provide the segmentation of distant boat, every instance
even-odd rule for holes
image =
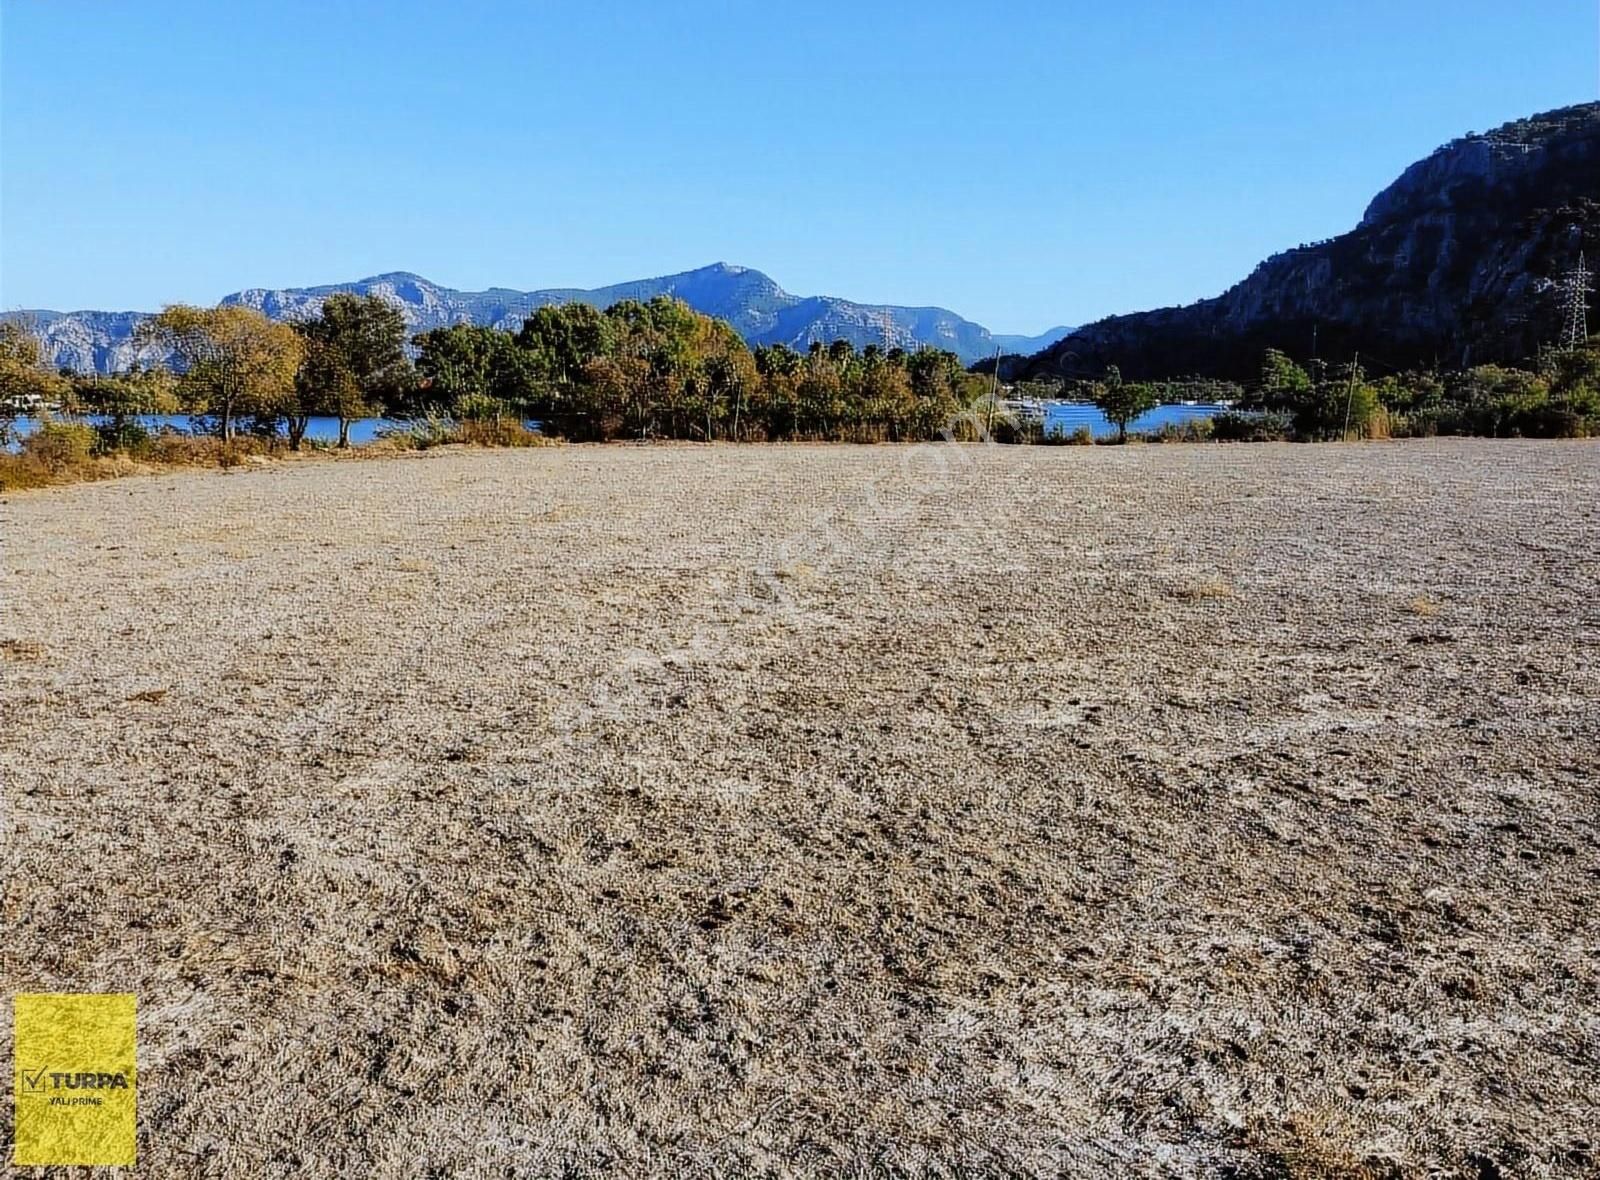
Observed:
[[[1006,399],[1000,403],[1006,413],[1015,418],[1028,422],[1043,422],[1047,414],[1048,404],[1038,399],[1024,398],[1020,399]]]

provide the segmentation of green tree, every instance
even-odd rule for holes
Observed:
[[[1447,388],[1456,416],[1452,424],[1457,430],[1496,437],[1546,432],[1546,416],[1550,402],[1549,379],[1533,372],[1494,365],[1483,365],[1450,376]]]
[[[1548,379],[1554,419],[1552,433],[1575,435],[1591,432],[1600,426],[1600,365],[1600,337],[1594,337],[1586,348],[1564,351],[1553,358]]]
[[[469,324],[460,324],[419,334],[414,341],[420,349],[415,368],[422,378],[419,405],[429,411],[456,412],[456,408],[465,398],[490,399],[500,402],[510,411],[521,413],[538,400],[541,387],[537,361],[527,350],[520,348],[511,334],[493,328]]]
[[[1445,384],[1438,374],[1426,372],[1410,372],[1382,378],[1375,386],[1378,402],[1388,412],[1421,422],[1430,422],[1436,419],[1445,402],[1446,390]]]
[[[84,412],[105,415],[114,419],[124,419],[139,415],[174,414],[181,409],[176,376],[167,368],[156,366],[141,368],[136,366],[125,372],[106,375],[96,374],[78,374],[72,380],[75,404]]]
[[[615,346],[613,323],[607,316],[588,303],[574,302],[566,304],[541,307],[525,320],[517,336],[517,344],[530,353],[539,376],[566,387],[581,377],[584,367],[594,360],[614,354]]]
[[[78,411],[102,416],[105,420],[95,425],[99,448],[103,450],[130,449],[147,440],[149,432],[137,421],[138,416],[176,413],[181,408],[177,377],[164,367],[134,368],[122,373],[103,375],[97,373],[77,374],[72,378],[75,405]]]
[[[296,376],[296,396],[285,412],[289,445],[292,450],[299,450],[313,414],[339,415],[341,422],[340,437],[342,445],[347,445],[346,415],[357,416],[364,402],[354,374],[339,355],[337,349],[317,332],[308,332],[304,324],[296,326],[304,338],[304,356]]]
[[[772,439],[791,438],[797,430],[798,396],[798,377],[804,362],[802,356],[786,345],[778,343],[756,349],[754,359],[759,381],[754,409],[766,437]]]
[[[706,437],[709,442],[721,431],[736,437],[742,423],[745,402],[758,380],[753,356],[741,335],[728,322],[696,313],[691,340],[693,370],[688,381],[699,417],[704,420]]]
[[[1364,371],[1356,360],[1338,369],[1336,378],[1331,382],[1332,395],[1327,435],[1331,437],[1336,434],[1340,439],[1363,438],[1380,409],[1379,390],[1367,381]]]
[[[844,348],[825,349],[815,342],[803,363],[796,380],[796,429],[800,434],[834,438],[845,413],[844,385],[841,358],[853,352],[848,341],[843,341]]]
[[[1127,426],[1134,419],[1156,407],[1159,402],[1159,395],[1156,387],[1147,383],[1125,382],[1117,366],[1110,366],[1104,378],[1095,384],[1092,396],[1093,402],[1105,417],[1118,428],[1118,443],[1125,443],[1127,439]]]
[[[405,353],[406,324],[399,307],[378,296],[339,292],[325,299],[317,317],[294,325],[306,343],[304,360],[297,383],[299,402],[290,415],[291,446],[298,447],[310,413],[327,413],[339,419],[339,447],[347,447],[350,422],[379,410],[384,402],[395,402],[411,377],[411,367]]]
[[[988,397],[990,378],[966,373],[955,353],[923,347],[911,353],[901,353],[909,382],[913,403],[909,432],[911,437],[921,440],[932,440],[951,427],[961,407],[972,400],[969,387],[981,389],[983,396]]]
[[[899,441],[911,436],[917,416],[918,403],[914,394],[910,377],[903,363],[872,348],[869,355],[864,356],[854,394],[859,408],[859,419],[868,432],[877,432],[891,441]]]
[[[1242,402],[1244,409],[1294,413],[1312,391],[1313,382],[1309,373],[1284,353],[1275,349],[1268,349],[1263,357],[1260,380],[1257,389]]]

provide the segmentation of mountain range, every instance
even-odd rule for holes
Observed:
[[[1029,361],[1004,367],[1009,376],[1097,375],[1115,363],[1127,377],[1145,379],[1193,374],[1247,380],[1258,374],[1263,350],[1275,346],[1302,360],[1315,355],[1339,362],[1359,352],[1371,371],[1523,361],[1560,337],[1563,309],[1560,282],[1587,249],[1591,265],[1600,257],[1600,102],[1558,109],[1455,140],[1414,165],[1373,199],[1357,227],[1339,237],[1279,253],[1221,296],[1187,306],[1116,316],[1079,328]]]
[[[730,321],[751,345],[782,343],[803,351],[811,342],[847,339],[859,347],[889,339],[897,347],[931,346],[955,352],[966,363],[993,356],[997,348],[1008,354],[1030,355],[1068,334],[1064,326],[1038,336],[999,335],[944,308],[861,304],[832,296],[793,296],[760,270],[719,263],[687,272],[590,290],[571,289],[462,291],[444,287],[410,272],[394,272],[350,282],[288,289],[252,288],[228,295],[220,302],[254,307],[274,319],[286,320],[315,315],[325,297],[340,291],[379,295],[400,307],[412,334],[456,323],[470,323],[514,330],[539,306],[580,301],[604,308],[622,300],[674,295],[698,311]],[[47,356],[56,367],[106,373],[125,368],[139,358],[132,334],[146,313],[34,310],[7,313],[2,318],[26,318],[41,336]]]
[[[868,305],[833,297],[791,295],[760,271],[721,263],[674,275],[593,289],[455,291],[404,271],[318,287],[244,290],[224,298],[283,320],[312,314],[331,292],[379,294],[399,305],[413,333],[462,321],[514,330],[537,307],[576,300],[605,307],[619,300],[674,295],[703,313],[729,320],[752,345],[783,343],[799,349],[833,339],[948,349],[970,364],[1006,352],[1006,376],[1097,375],[1114,363],[1130,379],[1199,375],[1247,380],[1255,375],[1266,347],[1337,362],[1357,353],[1375,370],[1522,361],[1559,337],[1562,313],[1561,281],[1586,250],[1600,261],[1600,102],[1555,110],[1457,139],[1415,164],[1373,199],[1356,227],[1341,236],[1278,253],[1220,296],[1185,306],[1111,317],[1075,330],[1060,328],[1036,337],[998,335],[946,309]],[[137,359],[132,337],[141,312],[9,312],[32,320],[56,366],[112,372]]]

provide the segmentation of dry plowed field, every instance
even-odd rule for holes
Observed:
[[[9,496],[0,506],[0,990],[138,994],[140,1174],[153,1177],[860,1176],[1586,1176],[1600,1162],[1600,445],[1444,440],[1343,446],[915,447],[584,447],[475,451],[138,478]]]

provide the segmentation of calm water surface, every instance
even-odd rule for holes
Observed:
[[[1071,434],[1081,426],[1088,426],[1096,437],[1114,436],[1117,430],[1092,403],[1053,403],[1048,406],[1045,419],[1047,431]],[[1195,405],[1162,405],[1130,423],[1130,432],[1158,431],[1164,425],[1211,417],[1227,408],[1211,404]],[[139,415],[133,419],[152,432],[165,429],[187,432],[211,429],[211,421],[184,415]],[[349,437],[353,446],[374,441],[385,431],[403,428],[405,423],[379,418],[366,418],[351,421]],[[338,438],[338,419],[330,416],[314,416],[309,421],[306,437],[310,440],[336,442]],[[26,436],[37,429],[38,421],[32,418],[19,418],[14,422],[13,439]],[[76,420],[97,424],[108,420],[102,416],[89,416]]]
[[[137,415],[130,418],[152,432],[169,429],[184,433],[209,430],[213,428],[214,419],[198,419],[185,414],[172,415]],[[401,423],[379,418],[352,420],[349,435],[350,443],[357,444],[373,441],[383,430],[401,427]],[[314,416],[309,419],[306,439],[338,442],[338,418],[329,416]],[[31,434],[38,428],[38,420],[31,418],[19,418],[15,421],[13,433],[18,438]],[[107,416],[89,415],[71,420],[97,425],[108,421]]]
[[[1046,431],[1072,434],[1081,426],[1088,426],[1095,437],[1115,436],[1117,432],[1115,425],[1107,420],[1094,405],[1087,403],[1053,403],[1046,408]],[[1191,405],[1162,405],[1132,421],[1129,425],[1130,432],[1153,432],[1168,424],[1180,424],[1187,421],[1212,417],[1224,411],[1228,407],[1214,404]]]

